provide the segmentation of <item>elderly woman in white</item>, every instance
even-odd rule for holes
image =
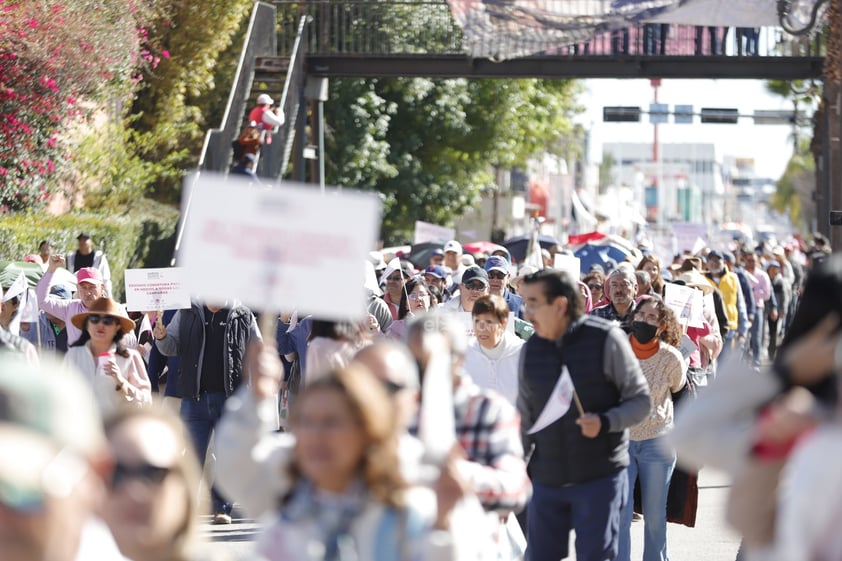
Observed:
[[[523,341],[507,330],[510,311],[504,298],[496,295],[480,297],[474,304],[472,316],[475,339],[469,346],[465,358],[464,368],[478,386],[498,392],[515,406],[518,392],[518,379],[519,357]]]

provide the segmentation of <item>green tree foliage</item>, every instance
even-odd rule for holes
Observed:
[[[799,150],[791,158],[783,175],[776,183],[777,189],[770,202],[771,206],[779,212],[788,214],[793,224],[800,227],[808,226],[815,215],[815,207],[811,200],[811,195],[815,188],[815,163],[809,149],[809,141],[803,140],[799,145]]]
[[[558,139],[571,132],[570,119],[577,110],[575,101],[578,85],[571,81],[515,80],[415,79],[336,80],[331,83],[331,98],[326,107],[327,135],[327,179],[329,183],[381,192],[384,202],[383,237],[389,244],[407,240],[416,219],[447,225],[478,201],[481,190],[493,183],[493,166],[524,165],[528,158],[541,152],[560,150]]]
[[[142,84],[131,110],[139,118],[131,125],[139,132],[144,134],[144,142],[139,143],[140,155],[146,161],[159,163],[153,186],[157,199],[176,202],[184,169],[194,164],[204,131],[218,116],[205,114],[205,108],[218,106],[216,96],[227,96],[229,84],[224,82],[212,97],[208,95],[217,87],[214,72],[221,53],[231,44],[232,38],[244,23],[254,2],[250,0],[206,0],[199,2],[187,0],[162,0],[158,16],[149,27],[149,33],[169,56],[153,69],[147,69],[143,76]]]

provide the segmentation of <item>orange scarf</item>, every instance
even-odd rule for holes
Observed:
[[[648,359],[655,355],[659,349],[659,337],[654,337],[648,344],[640,343],[633,335],[629,335],[629,339],[635,355],[640,360]]]

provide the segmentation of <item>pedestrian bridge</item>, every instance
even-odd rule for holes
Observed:
[[[260,93],[268,93],[282,108],[287,122],[261,150],[258,175],[275,180],[287,172],[296,138],[304,138],[307,125],[307,99],[318,99],[318,82],[307,78],[367,77],[494,78],[718,78],[809,80],[821,78],[826,39],[821,21],[810,34],[790,35],[779,27],[735,28],[687,25],[638,23],[619,28],[614,25],[585,27],[542,35],[530,32],[530,21],[522,21],[498,37],[493,34],[470,44],[452,14],[452,5],[478,4],[505,17],[516,2],[494,0],[314,0],[307,1],[273,0],[255,4],[235,80],[221,127],[208,132],[199,165],[200,169],[226,172],[231,163],[231,145],[242,125],[246,113]],[[304,141],[295,148],[297,167],[303,166]],[[467,53],[485,52],[491,56],[473,56]],[[517,52],[536,53],[508,58]],[[565,5],[593,0],[569,0]],[[537,27],[547,22],[535,21]]]
[[[304,43],[307,73],[314,75],[333,77],[468,77],[485,78],[508,77],[569,78],[742,78],[794,80],[820,77],[826,40],[821,31],[805,36],[790,36],[779,27],[737,28],[666,24],[637,24],[617,30],[566,34],[580,39],[568,44],[561,44],[551,36],[537,38],[527,31],[487,38],[482,45],[468,45],[447,0],[403,0],[363,1],[321,0],[302,2],[275,0],[279,23],[278,56],[289,56],[293,51],[298,23],[303,15],[309,20]],[[540,53],[517,58],[490,57],[480,58],[465,54],[473,50],[489,53],[523,52]]]

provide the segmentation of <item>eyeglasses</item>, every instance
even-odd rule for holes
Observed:
[[[172,468],[156,466],[148,463],[142,463],[138,465],[129,465],[119,462],[114,465],[111,480],[111,488],[116,489],[129,480],[135,480],[149,486],[160,485],[172,470]]]
[[[469,282],[471,283],[464,284],[464,286],[467,290],[476,291],[483,291],[486,289],[486,285],[484,283],[478,282]]]
[[[535,312],[539,308],[550,305],[550,302],[540,302],[536,303],[530,303],[532,304],[524,303],[521,307],[521,312],[524,314],[531,314]]]
[[[591,284],[587,285],[591,291],[598,290],[600,291],[603,290],[603,285],[599,284]]]
[[[407,388],[407,386],[390,380],[385,380],[382,382],[386,390],[390,395],[394,395]]]
[[[119,324],[119,319],[115,317],[109,316],[104,316],[93,314],[88,316],[88,320],[90,324],[95,325],[101,323],[106,326],[110,326]]]
[[[387,281],[392,282],[399,282],[405,278],[401,275],[394,275],[396,276],[391,276],[387,278]]]
[[[430,297],[428,293],[413,293],[408,295],[409,300],[414,301],[415,301]]]
[[[507,274],[502,272],[496,271],[490,271],[492,272],[488,272],[488,276],[490,279],[501,280],[505,279],[507,275]]]

